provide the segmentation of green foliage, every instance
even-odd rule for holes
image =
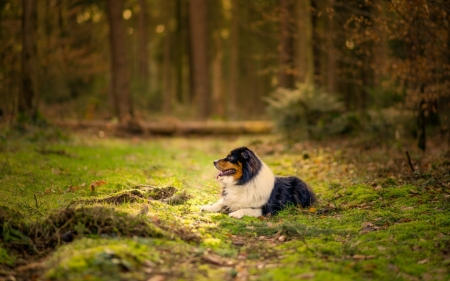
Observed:
[[[363,131],[371,134],[380,136],[381,135],[385,136],[389,138],[394,138],[398,139],[401,137],[405,137],[410,138],[416,130],[417,128],[415,120],[414,112],[410,110],[402,109],[395,107],[390,107],[386,108],[367,110],[367,121],[362,123],[362,127]]]
[[[290,138],[299,139],[309,137],[320,138],[326,135],[331,135],[341,133],[345,130],[346,124],[337,118],[342,112],[344,108],[343,103],[339,101],[336,95],[332,95],[310,84],[297,84],[296,89],[291,89],[279,88],[266,100],[269,106],[268,110],[275,122],[278,129]]]
[[[1,246],[0,247],[0,265],[2,264],[4,265],[13,266],[15,262],[15,257],[10,255],[6,249]]]
[[[363,133],[374,137],[383,135],[383,139],[393,139],[410,138],[416,130],[416,124],[413,111],[404,109],[400,107],[379,107],[375,106],[363,113],[354,111],[344,111],[343,103],[339,101],[338,96],[329,94],[309,84],[298,84],[296,89],[291,90],[282,88],[278,89],[272,94],[270,98],[266,99],[269,105],[268,109],[275,123],[277,129],[287,137],[294,140],[299,140],[307,138],[318,139],[341,134]],[[386,99],[390,100],[395,98],[387,97]],[[383,104],[382,100],[378,103]]]

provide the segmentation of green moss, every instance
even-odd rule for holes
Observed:
[[[260,150],[262,157],[278,175],[299,175],[313,187],[319,199],[314,211],[291,206],[271,218],[252,218],[234,219],[224,214],[201,213],[200,205],[217,201],[221,188],[214,179],[216,174],[210,160],[223,157],[231,148],[252,143],[252,138],[223,139],[209,138],[173,138],[122,140],[75,136],[62,141],[43,142],[38,140],[5,139],[0,150],[0,195],[6,208],[0,207],[1,236],[4,244],[0,250],[0,263],[12,266],[15,257],[10,253],[23,253],[22,238],[27,238],[28,255],[33,255],[33,245],[42,253],[48,253],[45,280],[146,280],[156,274],[166,276],[166,280],[227,280],[248,275],[257,280],[389,280],[394,277],[400,280],[445,280],[449,278],[448,257],[450,225],[448,191],[445,187],[448,178],[425,178],[401,180],[390,175],[379,176],[380,169],[371,173],[364,167],[382,167],[381,171],[389,172],[385,151],[368,151],[356,158],[346,159],[351,154],[344,146],[337,151],[319,144],[309,145],[305,151],[284,148],[271,155],[264,155],[264,143]],[[192,196],[182,204],[174,206],[150,199],[159,195],[144,190],[136,201],[110,202],[106,199],[132,192],[138,186],[171,187]],[[72,230],[78,231],[74,241],[67,244],[61,240],[62,234]],[[108,182],[91,190],[91,182],[99,180]],[[20,231],[21,235],[12,236],[12,229]],[[81,204],[67,208],[74,200]],[[272,141],[268,136],[263,143]]]
[[[117,240],[109,240],[101,239],[97,240],[87,239],[81,239],[70,245],[64,246],[54,253],[48,262],[49,269],[45,274],[45,278],[52,280],[83,280],[89,278],[93,278],[93,280],[124,280],[128,278],[135,280],[144,280],[145,276],[139,271],[144,265],[147,260],[156,263],[162,262],[158,252],[153,250],[150,243],[139,243],[136,241],[127,239]]]

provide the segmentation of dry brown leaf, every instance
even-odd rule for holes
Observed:
[[[373,259],[376,257],[373,255],[361,255],[355,254],[357,255],[353,255],[352,258],[356,260],[364,260]]]
[[[422,259],[424,260],[420,260],[416,263],[419,264],[425,264],[429,262],[429,260],[427,259]]]
[[[77,186],[69,186],[69,187],[67,191],[68,192],[74,192],[76,191],[81,187]]]
[[[313,279],[315,277],[315,273],[313,272],[309,272],[307,273],[303,273],[299,275],[298,275],[296,279]]]
[[[97,181],[93,181],[90,186],[91,191],[95,191],[96,188],[103,185],[107,183],[107,181],[103,180],[99,180]]]
[[[155,275],[153,276],[146,280],[149,281],[165,281],[166,279],[164,275]]]

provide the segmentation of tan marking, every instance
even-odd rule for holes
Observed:
[[[236,169],[236,173],[233,176],[233,177],[235,181],[239,180],[242,176],[243,175],[242,170],[242,162],[241,164],[238,160],[237,164],[238,164],[235,169]]]
[[[223,160],[219,160],[217,164],[217,168],[222,171],[230,169],[235,169],[236,171],[235,175],[234,173],[233,176],[234,180],[239,180],[242,176],[242,163],[238,162],[237,164],[234,164],[228,161],[221,159]]]

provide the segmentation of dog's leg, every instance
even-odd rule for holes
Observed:
[[[224,205],[223,204],[223,200],[221,197],[215,204],[205,205],[201,207],[201,211],[214,212],[220,212],[222,209]]]
[[[251,208],[247,208],[245,209],[240,209],[229,214],[230,217],[239,218],[241,218],[246,215],[246,216],[250,216],[257,217],[262,216],[262,209],[260,208],[255,209]]]

